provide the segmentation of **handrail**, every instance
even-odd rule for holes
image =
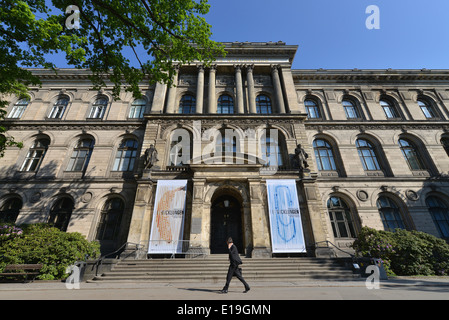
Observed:
[[[128,242],[125,243],[113,252],[106,254],[102,256],[95,261],[93,265],[94,266],[96,267],[95,276],[97,276],[98,272],[98,268],[102,263],[105,258],[111,255],[117,254],[119,252],[123,249],[130,244],[137,246],[135,247],[137,248],[132,251],[135,252],[139,250],[141,245],[136,243]]]
[[[327,245],[327,247],[329,247],[329,243],[330,244],[337,249],[346,254],[350,255],[353,260],[355,256],[355,255],[349,252],[345,251],[338,247],[330,241],[326,240],[325,241],[315,242],[315,246],[316,248],[317,244],[322,243],[326,243]]]

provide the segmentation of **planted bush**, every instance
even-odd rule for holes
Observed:
[[[358,237],[353,246],[358,256],[377,258],[383,261],[387,274],[392,275],[449,275],[449,245],[444,240],[423,232],[413,231],[409,231],[398,229],[394,232],[380,231],[366,227],[363,227]]]
[[[3,270],[4,266],[8,264],[33,264],[38,263],[43,264],[40,275],[36,278],[44,280],[63,279],[69,275],[64,272],[68,266],[80,260],[85,260],[86,255],[92,258],[99,256],[99,243],[87,241],[84,236],[79,233],[71,233],[63,232],[58,229],[45,224],[26,225],[21,232],[17,231],[16,235],[7,237],[5,236],[0,236],[0,270]]]

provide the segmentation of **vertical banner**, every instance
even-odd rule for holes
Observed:
[[[270,228],[272,244],[272,253],[280,253],[297,252],[301,253],[306,251],[297,192],[295,180],[266,180],[270,223]]]
[[[182,252],[182,244],[184,224],[187,184],[187,180],[158,180],[156,194],[149,245],[148,253],[178,253]]]

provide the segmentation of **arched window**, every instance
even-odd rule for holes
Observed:
[[[388,197],[382,196],[378,198],[377,203],[378,210],[385,229],[387,231],[393,231],[396,229],[405,229],[405,227],[401,213],[399,208],[397,204],[391,199]]]
[[[234,103],[233,99],[230,95],[224,94],[219,97],[217,105],[217,113],[222,114],[233,114],[234,112]]]
[[[104,96],[99,96],[92,105],[88,118],[95,119],[102,119],[105,113],[108,103],[108,98]]]
[[[79,141],[73,151],[66,171],[85,171],[87,167],[93,150],[94,144],[94,140],[90,138],[84,138]]]
[[[333,196],[329,198],[327,204],[328,212],[333,232],[335,238],[355,238],[356,236],[352,215],[350,210],[347,204],[342,198]]]
[[[132,102],[128,118],[135,118],[139,119],[143,118],[146,106],[147,103],[145,99],[137,99]]]
[[[342,102],[342,103],[346,116],[347,119],[357,119],[361,118],[361,117],[357,109],[355,102],[349,99],[344,99]]]
[[[418,100],[418,104],[426,118],[428,119],[432,119],[439,118],[438,114],[433,105],[428,99],[420,98]]]
[[[309,120],[310,119],[314,119],[321,118],[321,116],[318,104],[314,99],[306,99],[304,102],[304,103]]]
[[[333,151],[331,145],[325,140],[321,139],[317,139],[313,141],[313,146],[318,169],[320,171],[325,171],[336,170],[336,166]]]
[[[133,171],[135,161],[137,156],[137,152],[138,144],[136,140],[132,139],[123,139],[117,151],[113,167],[113,171]]]
[[[48,117],[48,118],[57,119],[61,119],[63,115],[70,100],[68,96],[64,95],[60,95],[54,104],[52,108]]]
[[[11,111],[8,116],[8,118],[12,118],[16,119],[21,118],[29,103],[29,99],[27,98],[22,98],[15,103]]]
[[[360,159],[362,163],[364,170],[368,171],[379,170],[381,169],[378,161],[376,155],[375,149],[373,145],[368,141],[364,139],[357,139],[356,144]]]
[[[0,209],[0,221],[6,223],[15,223],[22,207],[23,203],[21,199],[17,197],[11,197],[4,202]]]
[[[421,160],[420,161],[421,158],[417,149],[415,145],[411,141],[402,138],[398,140],[400,147],[404,157],[409,166],[411,170],[424,170],[425,168]]]
[[[272,112],[272,107],[271,100],[268,96],[261,94],[256,97],[256,112],[259,114],[271,114]]]
[[[449,238],[449,209],[446,203],[439,198],[435,196],[429,196],[426,200],[426,204],[431,215],[440,233],[441,237],[445,238]]]
[[[276,129],[265,129],[260,139],[260,154],[261,158],[265,161],[265,166],[284,166],[283,151],[285,149],[285,143],[283,135]]]
[[[226,129],[226,130],[221,130],[219,131],[221,136],[221,142],[220,139],[216,139],[216,147],[215,149],[217,154],[221,154],[223,156],[227,155],[225,154],[228,153],[233,153],[231,154],[235,156],[237,151],[237,142],[238,138],[235,134],[234,130],[230,129]],[[225,134],[227,130],[228,130],[228,135]]]
[[[395,119],[400,118],[395,106],[394,105],[390,100],[386,99],[381,99],[380,102],[380,104],[383,109],[387,119]]]
[[[185,114],[194,114],[196,111],[196,100],[194,96],[189,94],[187,94],[183,96],[180,101],[178,113]]]
[[[64,197],[57,200],[50,211],[50,215],[48,223],[53,224],[55,228],[57,228],[63,231],[67,231],[68,226],[70,219],[74,206],[73,200],[67,197]]]
[[[101,211],[100,222],[98,228],[96,239],[99,240],[116,240],[118,236],[120,229],[121,222],[124,211],[124,202],[119,198],[112,198],[107,200]]]
[[[44,138],[41,139],[37,139],[33,144],[29,150],[25,159],[21,167],[20,171],[35,172],[39,169],[39,167],[43,160],[51,140]]]

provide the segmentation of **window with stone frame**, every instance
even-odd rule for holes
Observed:
[[[339,197],[333,196],[329,198],[327,203],[328,213],[332,228],[334,237],[337,238],[355,238],[356,236],[351,210],[344,200]]]
[[[113,171],[133,171],[135,162],[137,157],[138,142],[134,139],[123,139],[117,151],[113,166]]]
[[[14,105],[8,116],[8,118],[13,119],[20,119],[30,102],[28,98],[21,98],[23,99],[19,99]]]
[[[30,148],[22,165],[19,171],[30,172],[37,172],[44,158],[51,140],[45,138],[36,139],[33,144]]]
[[[70,100],[68,96],[62,95],[58,97],[58,98],[54,104],[48,116],[48,118],[53,119],[61,119],[68,105]]]
[[[94,146],[94,140],[90,138],[84,138],[80,139],[73,151],[68,164],[67,171],[84,172],[87,168]]]

